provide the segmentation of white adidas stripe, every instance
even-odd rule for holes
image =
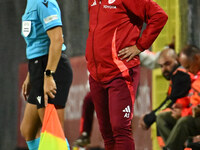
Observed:
[[[125,112],[129,112],[130,114],[130,106],[129,105],[122,111]]]

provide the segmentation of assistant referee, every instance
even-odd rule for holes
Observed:
[[[20,127],[22,136],[24,137],[30,150],[37,149],[39,144],[39,139],[37,134],[41,127],[44,114],[45,106],[47,103],[51,103],[55,105],[62,126],[64,126],[64,110],[69,91],[70,86],[72,82],[72,72],[70,64],[66,55],[64,52],[67,49],[63,43],[63,35],[62,28],[61,13],[58,5],[56,0],[27,0],[27,4],[25,12],[22,18],[22,35],[24,38],[27,45],[26,50],[26,54],[28,61],[28,71],[27,76],[23,84],[22,88],[22,92],[24,96],[27,101],[26,105],[23,119]]]

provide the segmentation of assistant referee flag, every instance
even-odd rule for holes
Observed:
[[[65,138],[64,133],[62,128],[58,117],[57,112],[53,104],[48,104],[45,110],[45,112],[42,129],[40,142],[38,150],[70,150],[69,145],[68,146]]]

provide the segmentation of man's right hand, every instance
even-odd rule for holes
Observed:
[[[118,56],[121,57],[121,60],[128,59],[126,61],[128,62],[134,58],[135,56],[140,54],[141,52],[137,47],[136,45],[128,47],[127,47],[119,51]]]

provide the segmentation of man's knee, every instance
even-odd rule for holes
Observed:
[[[166,112],[162,112],[164,113],[159,113],[156,118],[156,121],[157,125],[162,124],[163,124],[164,121],[165,123],[165,119],[167,115]]]
[[[178,121],[177,123],[181,124],[185,124],[186,122],[186,125],[188,121],[189,123],[190,119],[187,115],[187,117],[181,117]]]
[[[121,135],[128,136],[132,135],[131,124],[131,122],[129,126],[129,124],[126,125],[122,123],[114,123],[116,124],[112,124],[112,129],[114,136],[116,136],[120,135],[121,137]]]
[[[176,126],[178,128],[187,128],[188,126],[188,124],[190,120],[188,117],[182,117],[177,121]]]

